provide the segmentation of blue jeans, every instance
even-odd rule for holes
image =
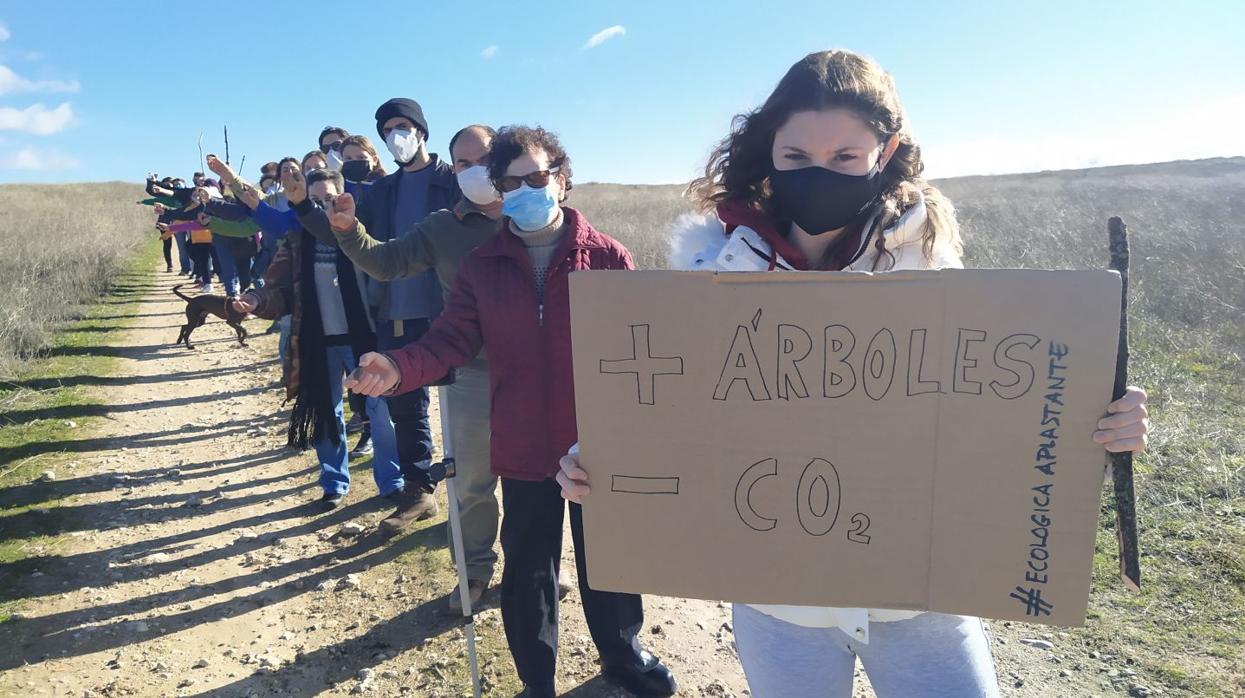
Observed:
[[[327,438],[315,443],[315,448],[321,467],[320,484],[326,493],[344,494],[349,490],[350,477],[343,405],[343,377],[357,367],[356,358],[350,345],[326,347],[331,396],[339,426],[340,440],[335,444]],[[394,428],[384,399],[368,397],[366,411],[371,422],[374,450],[372,467],[374,479],[382,496],[386,496],[403,487],[404,483],[398,463]]]
[[[212,245],[220,265],[219,276],[228,296],[236,296],[249,287],[251,282],[251,267],[255,249],[254,238],[233,238],[212,233]]]
[[[855,663],[858,656],[878,698],[977,697],[998,698],[999,692],[989,642],[980,618],[926,612],[909,620],[870,623],[870,643],[861,644],[837,628],[815,628],[789,623],[742,604],[733,605],[735,637],[740,658],[753,698],[851,698]]]
[[[188,251],[188,233],[184,232],[176,232],[173,237],[178,251],[178,255],[181,273],[186,274],[190,272],[192,267],[191,260]]]
[[[258,252],[253,259],[251,269],[252,282],[255,288],[261,288],[265,285],[264,276],[275,255],[276,243],[269,244],[267,236],[265,237]]]
[[[429,394],[425,387],[398,396],[385,398],[397,431],[397,448],[403,476],[409,482],[420,483],[423,488],[430,491],[432,486],[427,482],[426,470],[430,464],[433,450],[431,427],[428,414]],[[403,331],[395,335],[393,321],[387,320],[378,321],[376,331],[378,350],[383,351],[400,348],[416,341],[426,332],[431,323],[426,319],[403,320]]]

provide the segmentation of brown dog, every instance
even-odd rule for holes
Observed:
[[[214,315],[223,319],[235,330],[240,345],[244,347],[248,346],[245,341],[248,333],[241,323],[245,316],[233,310],[230,297],[213,294],[204,294],[193,297],[187,296],[179,290],[184,284],[173,286],[173,293],[186,301],[186,323],[182,326],[175,344],[184,344],[188,350],[194,348],[190,341],[190,335],[196,329],[205,324],[208,315]]]

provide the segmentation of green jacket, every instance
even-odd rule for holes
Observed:
[[[461,262],[477,247],[494,236],[501,228],[502,223],[487,216],[481,209],[464,197],[453,210],[443,209],[432,213],[400,236],[382,243],[371,236],[360,222],[354,231],[334,235],[332,239],[320,239],[324,244],[336,244],[356,266],[377,280],[386,281],[414,276],[429,269],[435,269],[445,297],[450,293]]]
[[[225,237],[242,238],[253,236],[259,231],[259,227],[249,219],[242,221],[232,221],[216,217],[212,217],[209,227],[213,234],[220,235]]]

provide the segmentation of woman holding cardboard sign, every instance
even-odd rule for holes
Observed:
[[[881,271],[961,267],[961,242],[953,208],[940,192],[923,180],[920,149],[913,141],[891,77],[872,60],[845,50],[813,53],[794,64],[762,107],[737,118],[732,131],[712,155],[704,174],[688,190],[708,216],[683,221],[672,245],[673,268],[733,271],[812,270]],[[734,605],[737,648],[754,697],[851,696],[855,660],[859,656],[878,696],[996,696],[998,688],[988,641],[980,618],[893,610]],[[1140,451],[1148,433],[1144,392],[1132,387],[1124,397],[1110,405],[1093,438],[1111,451]],[[589,493],[589,479],[574,450],[562,459],[558,480],[567,499],[578,501]]]

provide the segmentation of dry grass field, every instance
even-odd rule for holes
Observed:
[[[156,236],[150,208],[134,204],[145,195],[140,185],[123,183],[67,185],[7,185],[0,188],[0,378],[16,369],[14,359],[30,357],[49,347],[52,331],[60,322],[79,316],[84,303],[94,302],[132,257],[137,245]]]

